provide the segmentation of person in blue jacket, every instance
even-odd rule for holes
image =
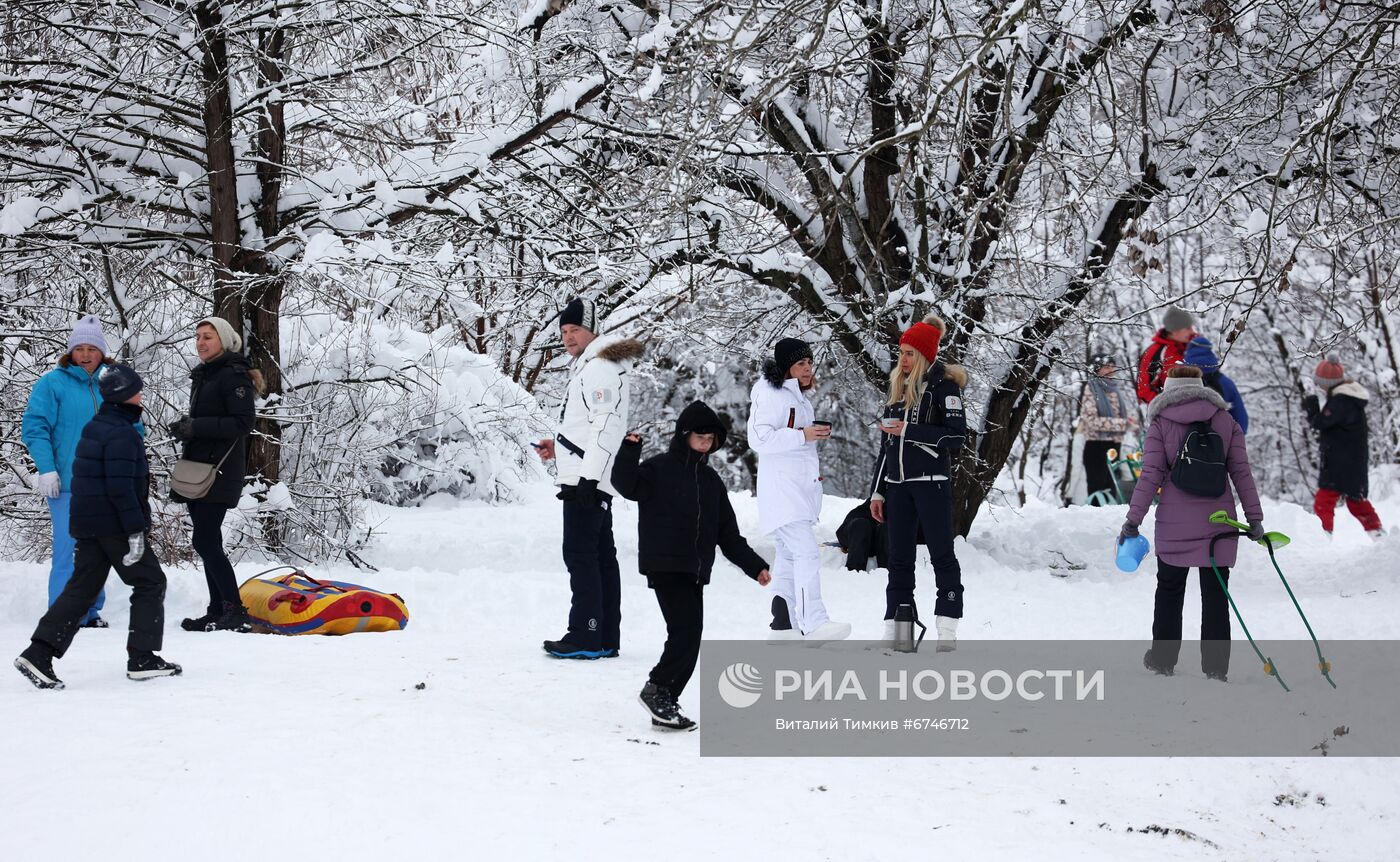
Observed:
[[[1249,419],[1243,397],[1233,380],[1220,371],[1221,362],[1214,352],[1212,343],[1205,336],[1197,336],[1187,346],[1183,360],[1183,364],[1199,367],[1202,371],[1205,386],[1217,392],[1229,406],[1229,412],[1243,431],[1248,433]]]
[[[39,473],[36,491],[46,499],[51,514],[52,556],[48,595],[50,606],[56,601],[73,574],[75,542],[69,531],[72,473],[76,449],[84,427],[98,412],[101,400],[97,378],[103,367],[109,366],[108,348],[100,322],[94,315],[87,315],[78,320],[68,340],[68,351],[59,360],[58,367],[41,376],[31,393],[22,420],[21,437]],[[107,628],[99,613],[105,602],[105,592],[101,592],[80,623],[84,628]],[[138,433],[145,430],[138,424]]]

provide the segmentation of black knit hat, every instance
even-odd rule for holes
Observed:
[[[575,297],[568,302],[560,314],[559,321],[560,328],[566,325],[576,325],[597,334],[597,316],[596,307],[593,301],[580,297]]]
[[[784,374],[795,364],[804,359],[813,359],[813,354],[811,348],[806,342],[792,338],[782,338],[774,347],[774,362]]]
[[[111,403],[124,403],[143,389],[143,381],[134,369],[122,364],[105,366],[98,379],[99,390],[104,401]]]

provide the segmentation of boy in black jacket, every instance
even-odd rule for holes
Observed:
[[[165,576],[145,536],[151,524],[148,491],[149,474],[143,439],[134,426],[140,420],[142,379],[128,366],[114,364],[101,373],[98,383],[103,403],[96,416],[83,429],[74,461],[69,531],[76,540],[74,576],[38,624],[29,646],[15,661],[16,668],[39,689],[61,689],[65,686],[53,670],[53,660],[64,656],[85,613],[103,587],[112,566],[132,589],[127,674],[129,679],[140,680],[180,674],[181,668],[156,656],[163,639]]]
[[[698,725],[680,713],[677,700],[692,675],[698,660],[703,624],[703,587],[708,584],[717,546],[729,560],[765,587],[771,582],[767,563],[753,551],[741,534],[722,479],[707,463],[709,455],[724,445],[726,431],[717,415],[706,404],[696,401],[683,410],[668,451],[639,464],[642,440],[635,434],[626,436],[611,473],[612,484],[623,497],[639,502],[639,567],[653,590],[667,624],[667,640],[661,656],[639,698],[652,716],[653,727],[693,731]]]

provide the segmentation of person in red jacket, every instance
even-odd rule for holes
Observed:
[[[1142,403],[1149,404],[1162,390],[1169,370],[1183,362],[1187,346],[1196,335],[1193,316],[1186,310],[1172,305],[1164,315],[1162,328],[1155,333],[1149,346],[1140,359],[1137,380],[1137,396]]]

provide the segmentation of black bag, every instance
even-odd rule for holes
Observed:
[[[1171,482],[1182,491],[1193,496],[1216,498],[1223,496],[1228,490],[1228,474],[1224,441],[1212,428],[1209,422],[1192,423],[1183,441],[1170,474]]]

